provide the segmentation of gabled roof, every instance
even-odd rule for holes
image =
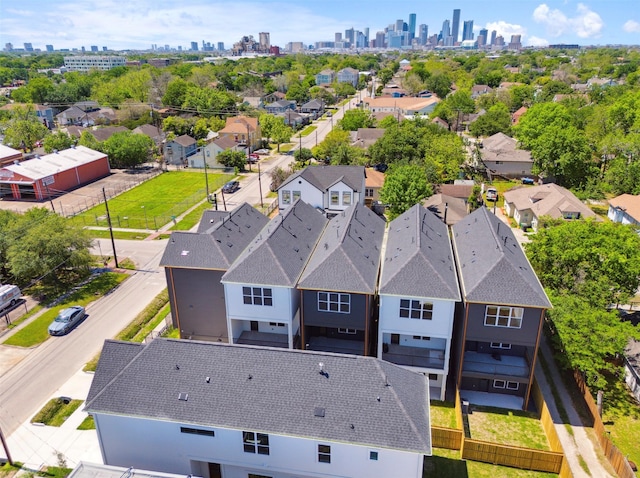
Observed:
[[[321,191],[326,192],[328,188],[340,181],[342,181],[353,190],[357,192],[361,192],[363,180],[365,175],[365,170],[364,166],[322,165],[324,166],[309,166],[295,173],[285,180],[280,187],[280,189],[298,177],[304,179]]]
[[[473,190],[473,185],[451,184],[441,184],[436,187],[436,192],[449,196],[453,197],[460,198],[466,201],[470,196]]]
[[[501,132],[499,132],[486,139],[482,142],[483,149],[481,155],[483,161],[521,162],[534,163],[529,151],[523,150],[517,148],[517,140],[508,136]]]
[[[56,115],[56,118],[75,118],[84,117],[86,113],[82,110],[79,108],[75,106],[71,106],[65,110],[60,113]]]
[[[255,132],[258,127],[258,120],[259,119],[245,116],[236,116],[227,118],[225,127],[218,132],[224,135],[224,133],[231,134],[247,134],[247,129],[251,132]]]
[[[376,288],[385,223],[381,218],[370,209],[358,203],[332,218],[326,227],[298,283],[298,288],[321,290],[340,291],[373,295]]]
[[[446,224],[450,226],[456,223],[468,214],[468,207],[464,199],[443,194],[435,194],[424,200],[423,199],[422,205],[433,213],[442,220],[445,220],[446,215]]]
[[[213,143],[214,143],[218,146],[224,150],[226,150],[234,147],[238,145],[237,144],[234,140],[234,139],[229,136],[220,136],[214,140]]]
[[[286,108],[290,108],[291,105],[295,105],[295,101],[288,100],[282,99],[266,105],[266,108],[278,108],[282,107]]]
[[[367,168],[366,171],[365,187],[370,188],[375,188],[379,189],[384,185],[385,179],[385,174],[372,168]]]
[[[110,138],[114,134],[120,132],[129,131],[127,127],[121,126],[108,126],[104,127],[101,127],[94,130],[90,129],[86,130],[93,135],[97,141],[105,141]]]
[[[282,214],[275,217],[259,232],[255,238],[236,260],[222,278],[222,282],[269,285],[274,286],[291,287],[295,286],[327,222],[326,218],[313,207],[299,199]]]
[[[572,193],[568,190],[554,183],[549,183],[531,187],[518,187],[505,192],[504,195],[505,202],[513,204],[516,209],[520,211],[530,209],[536,217],[547,216],[555,218],[562,218],[564,213],[570,213],[579,212],[582,218],[598,217],[589,207],[584,204]]]
[[[640,195],[623,194],[609,200],[609,205],[615,208],[623,210],[628,215],[640,223]]]
[[[306,109],[321,109],[325,106],[324,105],[322,101],[317,99],[312,99],[301,106],[301,108]]]
[[[219,427],[400,450],[429,455],[431,450],[428,377],[393,364],[371,357],[167,339],[158,339],[139,347],[139,352],[122,366],[121,350],[129,346],[110,340],[105,341],[85,409],[90,412],[211,427]]]
[[[352,145],[362,147],[368,147],[375,143],[379,139],[383,136],[385,132],[385,128],[358,128],[358,131],[353,131],[350,133]]]
[[[182,268],[216,270],[227,270],[233,262],[268,222],[268,218],[246,203],[244,203],[230,212],[214,211],[206,211],[200,223],[197,233],[191,232],[173,232],[160,262],[160,266]]]
[[[135,128],[133,131],[134,133],[143,134],[149,137],[154,140],[161,139],[163,136],[163,132],[157,127],[153,125],[148,124],[144,124]]]
[[[485,207],[482,206],[452,227],[454,249],[459,273],[463,299],[468,302],[541,308],[551,308],[550,302],[522,249],[516,240],[510,227],[499,219]]]
[[[431,212],[417,204],[390,223],[380,283],[380,294],[433,298],[460,301],[460,296],[450,240],[447,226]]]
[[[104,343],[105,349],[108,347],[110,353],[104,354],[104,362],[100,355],[101,369],[100,374],[94,374],[91,387],[85,402],[92,401],[96,394],[111,382],[118,374],[122,370],[140,353],[143,348],[143,343],[109,341]]]
[[[355,74],[359,74],[359,70],[349,67],[347,67],[338,71],[338,75],[345,74],[345,73],[348,74],[352,75]]]
[[[185,134],[177,137],[172,141],[176,143],[177,143],[184,147],[187,147],[192,145],[196,143],[196,140],[190,136]]]

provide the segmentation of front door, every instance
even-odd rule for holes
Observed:
[[[209,477],[210,478],[222,478],[221,469],[221,468],[220,464],[216,463],[208,463]]]
[[[253,331],[258,332],[259,328],[259,326],[258,321],[250,321],[251,331]]]

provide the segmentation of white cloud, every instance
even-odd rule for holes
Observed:
[[[545,47],[549,45],[549,41],[543,38],[541,38],[534,36],[532,36],[527,39],[526,44],[528,46],[541,47]]]
[[[511,24],[501,20],[500,21],[487,23],[485,28],[490,32],[496,30],[498,34],[503,36],[507,44],[510,41],[511,35],[518,34],[522,36],[523,39],[526,36],[527,32],[526,28],[520,25],[516,24]]]
[[[569,17],[559,9],[550,9],[548,5],[543,3],[534,9],[533,15],[533,19],[538,23],[544,24],[549,35],[556,37],[566,33],[573,33],[582,38],[596,37],[601,33],[604,23],[599,14],[593,11],[587,6],[581,3],[578,4],[575,16]]]
[[[623,30],[626,32],[631,33],[640,33],[640,23],[636,21],[632,20],[628,20],[623,26]]]

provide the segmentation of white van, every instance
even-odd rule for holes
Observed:
[[[21,297],[21,292],[18,286],[12,285],[2,285],[0,288],[0,311],[10,306],[13,306]]]

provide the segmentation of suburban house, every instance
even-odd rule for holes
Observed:
[[[325,69],[315,75],[315,81],[317,86],[326,85],[330,85],[334,82],[336,78],[336,72],[330,69]]]
[[[23,153],[20,151],[9,147],[3,144],[0,144],[0,167],[22,161],[23,157]]]
[[[233,140],[226,136],[224,137],[218,137],[198,149],[198,154],[195,154],[189,157],[189,163],[190,167],[199,168],[204,168],[204,162],[206,158],[207,167],[214,168],[224,168],[224,165],[218,162],[217,158],[220,153],[227,150],[240,151],[246,154],[246,149],[240,146]]]
[[[640,225],[640,195],[623,194],[609,200],[608,217],[611,221],[625,224]]]
[[[377,350],[377,357],[428,375],[431,393],[434,398],[444,401],[450,359],[456,303],[461,301],[452,249],[447,225],[421,205],[417,204],[389,223],[388,236],[380,279],[379,293],[380,297],[379,328]]]
[[[373,113],[388,113],[399,114],[404,116],[415,115],[427,115],[432,112],[439,101],[440,101],[436,95],[425,98],[405,97],[396,98],[392,97],[383,97],[367,98],[363,99],[364,108]]]
[[[129,131],[127,127],[121,126],[105,126],[101,127],[89,128],[85,130],[90,133],[97,141],[101,142],[105,141],[110,138],[114,134],[120,132],[124,132]]]
[[[300,348],[300,295],[296,287],[305,266],[327,222],[326,218],[313,207],[301,200],[297,200],[281,214],[272,219],[240,254],[221,279],[224,289],[227,323],[230,343],[276,346],[290,348]]]
[[[511,120],[513,125],[518,124],[518,123],[520,119],[528,110],[527,106],[522,106],[511,115]]]
[[[355,87],[357,87],[359,80],[359,71],[353,68],[348,67],[338,71],[337,76],[337,83],[348,83]]]
[[[463,302],[462,320],[456,324],[456,337],[455,366],[456,382],[462,398],[473,402],[482,396],[477,393],[494,393],[512,395],[515,403],[520,404],[524,410],[528,407],[545,310],[551,308],[551,304],[530,264],[510,228],[483,206],[467,216],[451,228],[453,244]]]
[[[71,148],[20,162],[16,164],[9,164],[0,168],[0,197],[9,196],[17,200],[31,199],[44,200],[106,176],[110,175],[110,167],[107,155],[101,152],[79,145]]]
[[[279,100],[269,104],[265,105],[265,110],[270,114],[275,114],[284,113],[288,110],[294,110],[296,107],[296,102],[291,100],[286,100],[282,99],[284,100]]]
[[[245,116],[234,116],[226,119],[226,126],[218,132],[220,138],[227,137],[231,138],[236,143],[240,145],[247,145],[247,140],[251,150],[257,149],[259,147],[262,137],[258,118],[254,118]]]
[[[494,91],[490,86],[486,85],[474,85],[471,89],[471,96],[474,100],[483,95],[491,93]]]
[[[109,340],[105,342],[87,399],[85,408],[94,418],[104,464],[210,478],[323,478],[364,476],[372,478],[422,478],[424,456],[431,455],[428,377],[375,358],[169,339],[156,339],[146,345]]]
[[[517,177],[530,175],[533,164],[533,160],[529,151],[524,150],[517,148],[517,140],[499,132],[482,141],[481,159],[488,171],[493,175],[497,175],[509,177]]]
[[[54,118],[53,109],[50,105],[33,104],[33,111],[38,119],[48,128],[51,129],[54,127]],[[5,111],[12,111],[17,108],[24,108],[26,105],[19,103],[8,103],[0,107],[0,110]]]
[[[228,336],[224,288],[220,279],[244,249],[270,220],[245,202],[230,212],[207,210],[202,216],[197,232],[173,231],[165,249],[160,265],[164,267],[169,295],[173,326],[181,333],[179,338],[228,342]]]
[[[345,210],[352,205],[356,203],[364,204],[365,176],[365,168],[361,166],[324,165],[326,166],[309,166],[293,174],[282,183],[278,190],[278,201],[280,211],[285,210],[299,198],[310,205],[323,211],[329,215],[334,215]]]
[[[433,213],[449,226],[454,225],[469,213],[469,208],[466,200],[458,197],[449,196],[445,194],[437,193],[422,201],[422,205]]]
[[[623,357],[625,370],[624,372],[625,378],[625,382],[629,388],[633,396],[640,402],[640,341],[631,339],[625,349]]]
[[[97,110],[91,111],[87,113],[88,121],[94,124],[110,124],[115,121],[116,121],[117,117],[115,112],[112,108],[106,107],[102,107]]]
[[[470,184],[467,184],[467,181],[455,180],[453,184],[443,184],[437,185],[435,189],[437,194],[442,194],[446,196],[457,198],[461,199],[467,204],[469,198],[473,192],[474,182],[470,180]]]
[[[136,127],[132,132],[136,134],[143,134],[149,137],[153,141],[155,145],[159,147],[163,143],[161,142],[165,139],[165,135],[161,129],[156,126],[150,124],[147,124]]]
[[[89,121],[89,119],[86,112],[76,106],[71,106],[65,110],[55,116],[57,122],[60,126],[71,125],[77,125],[82,124],[85,126],[92,125],[93,123]]]
[[[194,155],[197,151],[197,141],[192,137],[186,134],[177,137],[171,141],[166,141],[164,148],[164,156],[165,160],[168,164],[179,165],[187,165],[187,157]]]
[[[530,187],[520,187],[503,192],[505,212],[508,217],[512,217],[521,226],[530,227],[536,231],[541,216],[548,216],[552,218],[570,220],[574,219],[593,218],[597,217],[593,211],[568,190],[553,183]]]
[[[292,110],[288,110],[284,112],[277,115],[284,118],[285,125],[289,126],[295,129],[309,122],[308,116],[300,114]]]
[[[373,144],[384,135],[385,129],[381,128],[358,128],[358,130],[350,132],[350,138],[352,146],[354,146],[366,149]]]
[[[374,321],[375,299],[385,221],[363,204],[356,204],[331,219],[327,225],[304,270],[297,285],[301,298],[301,336],[303,348],[319,351],[368,355],[375,355],[376,326]]]
[[[371,207],[375,202],[380,200],[380,191],[385,181],[385,174],[372,168],[366,168],[365,189],[365,198],[364,203],[367,207]]]
[[[303,104],[300,108],[300,112],[304,114],[309,114],[315,119],[319,117],[323,114],[324,110],[324,104],[322,100],[317,99],[313,99]]]

